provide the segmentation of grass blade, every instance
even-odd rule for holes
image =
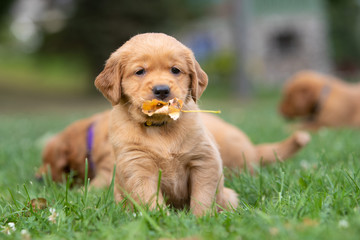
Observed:
[[[88,187],[89,182],[88,175],[88,160],[86,157],[85,162],[85,169],[84,186],[84,191],[83,202],[85,208],[87,204]]]

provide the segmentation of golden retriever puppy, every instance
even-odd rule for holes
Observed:
[[[298,118],[302,119],[304,128],[314,129],[315,130],[323,126],[328,127],[334,127],[349,126],[356,127],[360,126],[360,84],[352,84],[344,82],[334,77],[322,74],[312,71],[301,71],[289,79],[284,88],[283,95],[280,105],[280,111],[283,116],[289,119]]]
[[[109,125],[110,141],[114,148],[116,162],[115,193],[116,200],[120,201],[129,194],[134,200],[141,204],[147,204],[152,210],[158,205],[168,204],[181,209],[188,206],[195,215],[202,215],[208,211],[215,201],[221,208],[227,209],[236,208],[238,204],[237,194],[233,190],[224,187],[221,158],[215,142],[205,127],[198,113],[183,113],[176,121],[171,119],[168,115],[155,114],[151,116],[145,115],[142,111],[143,101],[155,99],[166,101],[176,98],[184,102],[183,110],[198,110],[196,103],[208,84],[208,78],[195,59],[191,50],[172,37],[159,33],[148,33],[134,36],[111,55],[107,61],[104,69],[95,80],[95,85],[112,104],[114,108],[111,112]],[[162,172],[160,185],[158,190],[158,182],[160,170]]]
[[[53,180],[59,182],[63,180],[62,175],[67,173],[71,170],[76,173],[75,178],[78,182],[83,183],[85,170],[85,158],[88,158],[89,164],[89,171],[88,175],[91,179],[91,185],[98,187],[108,186],[110,182],[112,174],[112,168],[115,162],[115,158],[112,152],[112,147],[109,141],[108,134],[108,124],[111,111],[107,111],[75,122],[70,125],[63,131],[51,139],[45,147],[43,153],[42,159],[43,163],[38,172],[37,178],[47,173],[47,169],[50,168]],[[280,161],[286,160],[307,144],[310,139],[310,135],[302,131],[297,131],[288,138],[280,142],[260,144],[255,146],[246,135],[239,129],[214,115],[205,113],[200,113],[201,118],[205,126],[214,137],[225,167],[232,169],[242,169],[246,165],[251,172],[253,167],[259,165],[260,160],[264,165]]]
[[[73,123],[60,133],[50,139],[44,149],[42,157],[43,163],[37,172],[36,177],[40,178],[49,171],[53,180],[59,182],[63,181],[63,175],[68,174],[71,170],[75,172],[75,181],[83,181],[85,176],[85,158],[88,158],[88,177],[91,178],[90,186],[99,187],[110,185],[112,178],[112,171],[114,164],[114,157],[112,148],[108,140],[108,125],[110,112],[104,112],[85,119],[79,120]]]

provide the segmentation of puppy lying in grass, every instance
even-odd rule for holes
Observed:
[[[284,87],[283,93],[283,97],[280,103],[280,113],[287,119],[301,119],[301,127],[315,130],[321,127],[341,127],[345,126],[356,127],[360,127],[360,84],[350,84],[334,77],[311,71],[301,71],[290,78]]]
[[[110,185],[112,178],[112,173],[115,161],[112,147],[109,141],[108,132],[108,127],[110,111],[100,113],[84,119],[79,120],[71,124],[61,132],[50,139],[47,143],[42,154],[42,164],[36,174],[36,178],[41,179],[49,170],[53,181],[62,182],[65,175],[69,174],[71,170],[74,174],[75,183],[83,183],[85,176],[85,159],[88,158],[88,176],[91,180],[90,185],[94,187],[102,187]]]

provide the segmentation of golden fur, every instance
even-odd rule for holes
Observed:
[[[36,175],[40,179],[44,173],[45,175],[49,169],[53,180],[59,182],[63,181],[63,174],[68,174],[71,170],[76,172],[75,180],[79,181],[83,181],[85,176],[85,160],[87,153],[86,139],[87,137],[87,130],[91,124],[95,123],[94,128],[94,147],[92,148],[91,155],[96,169],[89,168],[88,177],[91,178],[91,185],[97,187],[107,186],[110,185],[112,174],[111,174],[114,164],[114,157],[112,148],[108,140],[108,123],[110,112],[104,112],[85,119],[78,120],[70,125],[63,131],[55,136],[49,141],[44,149],[42,156],[43,162]]]
[[[128,194],[140,204],[148,204],[151,208],[155,208],[157,203],[161,205],[169,204],[177,208],[183,208],[188,206],[195,215],[201,215],[210,209],[214,201],[223,208],[228,209],[232,207],[236,208],[238,204],[237,196],[234,191],[223,186],[222,164],[219,152],[213,139],[202,123],[198,113],[190,114],[182,114],[178,120],[174,121],[166,115],[147,116],[141,112],[142,103],[146,100],[150,100],[156,97],[153,92],[154,86],[165,85],[170,88],[170,94],[163,100],[167,101],[175,97],[184,101],[184,109],[197,110],[196,101],[205,89],[208,81],[207,76],[195,59],[191,50],[173,38],[164,34],[157,33],[139,34],[132,38],[110,56],[103,71],[95,80],[95,85],[114,106],[110,116],[110,141],[113,146],[116,160],[115,197],[117,201],[121,201]],[[159,171],[163,172],[158,196],[156,196],[158,184]],[[144,126],[146,121],[150,121],[161,126]],[[171,73],[173,66],[180,70],[178,74]],[[144,74],[136,74],[144,69]]]
[[[351,126],[356,127],[360,126],[360,84],[352,84],[344,82],[334,77],[322,74],[312,71],[301,71],[290,78],[284,87],[283,98],[280,104],[280,111],[283,116],[290,119],[299,118],[303,120],[303,127],[311,129],[317,129],[322,126],[331,127]]]
[[[96,167],[95,173],[90,171],[88,175],[91,179],[90,184],[97,187],[108,186],[112,175],[112,171],[115,161],[111,145],[108,138],[108,124],[110,116],[110,110],[88,118],[77,121],[68,126],[66,129],[51,139],[45,147],[43,153],[43,163],[37,174],[38,177],[46,173],[48,166],[50,167],[52,176],[54,181],[62,181],[62,175],[70,170],[75,171],[77,180],[82,183],[84,178],[85,164],[87,131],[91,124],[94,124],[94,143],[91,154]],[[258,145],[254,145],[246,135],[239,129],[214,115],[205,113],[199,113],[204,125],[213,136],[215,140],[225,167],[232,169],[243,169],[245,165],[250,171],[255,166],[259,165],[260,160],[264,165],[280,161],[286,160],[307,144],[310,139],[309,133],[301,131],[297,131],[288,138],[280,142],[270,143],[266,143]],[[94,179],[95,175],[98,178]],[[105,181],[100,179],[106,179]]]

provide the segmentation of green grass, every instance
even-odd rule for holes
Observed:
[[[55,55],[37,55],[33,54],[25,55],[10,50],[0,49],[0,88],[4,88],[14,90],[18,90],[34,92],[43,94],[49,92],[52,94],[57,93],[63,94],[84,92],[89,81],[89,70],[87,66],[80,56],[72,55],[65,55],[61,56]]]
[[[24,239],[20,232],[25,228],[30,234],[32,239],[141,239],[178,238],[194,236],[206,239],[359,239],[360,233],[360,175],[360,131],[350,129],[324,129],[317,133],[313,133],[311,144],[294,157],[285,162],[258,169],[254,177],[245,171],[239,175],[227,178],[225,184],[235,190],[239,195],[240,206],[235,211],[197,218],[187,212],[162,209],[156,211],[140,210],[132,211],[123,209],[113,201],[112,191],[108,189],[87,192],[81,187],[69,189],[66,184],[59,185],[49,181],[42,184],[34,181],[34,174],[40,163],[41,150],[39,142],[46,133],[58,131],[77,118],[88,116],[90,112],[79,112],[64,114],[44,113],[40,115],[21,114],[0,116],[0,227],[10,222],[15,222],[16,230],[10,236],[0,233],[0,239]],[[278,115],[276,111],[277,97],[263,96],[254,101],[241,102],[224,100],[220,101],[205,99],[199,102],[204,109],[222,110],[221,117],[238,126],[256,143],[282,140],[291,133],[289,126]],[[49,208],[35,212],[31,211],[28,206],[28,200],[40,197],[47,199]],[[55,209],[58,215],[55,224],[49,221],[50,207]]]

